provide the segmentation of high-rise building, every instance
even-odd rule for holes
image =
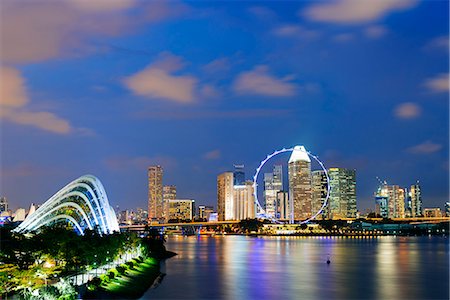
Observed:
[[[283,180],[282,165],[275,165],[272,173],[264,173],[264,206],[266,215],[273,218],[280,218],[278,211],[277,206],[277,193],[283,190]]]
[[[311,161],[308,154],[303,146],[295,146],[290,157],[288,164],[289,188],[289,200],[292,213],[290,219],[291,224],[296,220],[303,220],[311,217],[311,202],[312,198],[311,183]]]
[[[330,192],[328,209],[329,219],[350,218],[355,218],[357,213],[356,202],[356,171],[342,168],[330,168],[328,171],[330,182]]]
[[[235,164],[234,167],[235,169],[233,173],[234,179],[234,185],[244,185],[245,183],[245,177],[244,166],[242,163],[241,165]]]
[[[450,215],[450,202],[446,202],[444,206],[445,208],[445,216],[449,217]]]
[[[8,210],[8,202],[6,197],[0,197],[0,213],[4,212]]]
[[[312,172],[312,212],[313,215],[319,212],[325,202],[328,190],[328,186],[327,179],[325,171],[321,170],[317,170]],[[321,214],[316,217],[316,219],[329,219],[328,212],[328,205],[326,205],[323,210]]]
[[[168,220],[168,202],[169,200],[173,200],[177,198],[177,193],[176,186],[174,185],[164,185],[163,188],[163,217],[167,222]]]
[[[217,176],[217,206],[218,220],[220,221],[231,220],[235,220],[234,211],[233,191],[234,181],[234,177],[232,172],[225,172]]]
[[[253,181],[247,181],[242,185],[234,185],[233,188],[234,215],[234,220],[241,220],[249,218],[255,218],[255,207],[253,191]]]
[[[290,215],[289,198],[289,193],[285,191],[280,191],[278,192],[277,193],[277,214],[279,215],[279,219],[284,220],[288,220]]]
[[[171,220],[177,220],[181,221],[188,220],[192,220],[193,218],[193,213],[195,209],[195,200],[189,199],[171,199],[169,200],[168,201],[168,219]]]
[[[409,193],[409,195],[411,203],[411,217],[418,217],[423,216],[423,208],[422,203],[421,188],[419,184],[419,180],[415,183],[417,184],[411,185]]]
[[[155,221],[159,221],[164,218],[163,203],[163,183],[162,185],[163,177],[163,170],[161,166],[158,165],[154,166],[150,166],[148,169],[148,217],[150,222]]]
[[[378,215],[382,217],[383,218],[387,218],[389,213],[388,205],[389,199],[387,188],[387,184],[383,184],[378,187],[377,193],[376,191],[375,195],[376,211],[376,215]]]
[[[440,208],[424,208],[423,211],[423,216],[425,217],[434,218],[438,218],[442,217],[442,212]]]
[[[388,185],[385,183],[379,187],[375,197],[377,208],[377,214],[380,214],[384,218],[405,218],[405,190],[397,185]]]

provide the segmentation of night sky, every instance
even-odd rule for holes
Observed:
[[[378,185],[377,176],[389,183],[407,187],[419,179],[422,186],[424,207],[442,207],[448,199],[449,129],[449,57],[449,1],[382,0],[378,1],[340,0],[336,1],[244,2],[170,2],[119,0],[84,0],[56,1],[1,1],[0,19],[1,31],[1,177],[0,196],[6,196],[12,208],[43,202],[70,181],[84,174],[94,174],[104,183],[111,205],[126,208],[147,207],[147,166],[160,163],[164,169],[164,184],[175,184],[178,189],[178,198],[194,198],[197,204],[216,205],[216,178],[219,173],[233,169],[233,163],[245,163],[247,177],[251,178],[260,161],[275,150],[302,144],[322,160],[327,167],[355,168],[357,172],[357,198],[359,211],[374,207],[373,194]]]

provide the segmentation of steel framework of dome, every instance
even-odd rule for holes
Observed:
[[[20,233],[35,231],[41,227],[50,225],[59,222],[66,222],[70,224],[83,236],[85,229],[96,229],[102,234],[109,234],[119,230],[116,214],[110,205],[104,188],[99,179],[91,175],[84,175],[66,185],[43,204],[32,214],[27,217],[14,231]]]

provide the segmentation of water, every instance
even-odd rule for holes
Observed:
[[[388,237],[366,238],[320,237],[269,237],[259,238],[239,236],[227,236],[223,237],[169,237],[166,248],[179,254],[162,264],[162,271],[167,274],[159,287],[148,290],[142,299],[449,299],[449,239],[444,237]],[[329,266],[326,262],[328,255],[331,261]]]

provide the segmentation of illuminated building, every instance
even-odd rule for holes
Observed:
[[[255,218],[255,207],[253,191],[253,181],[247,181],[242,185],[234,185],[233,188],[234,215],[234,220],[241,220],[249,218]]]
[[[168,219],[171,220],[192,220],[193,218],[193,214],[195,207],[195,201],[191,199],[172,199],[168,200]]]
[[[273,218],[279,218],[279,214],[277,212],[277,193],[283,190],[283,182],[282,165],[275,165],[272,173],[264,173],[264,196],[265,210],[266,216]]]
[[[435,218],[442,217],[442,212],[440,208],[424,208],[423,211],[423,216],[426,217]]]
[[[163,217],[164,212],[163,209],[163,187],[162,183],[163,177],[163,170],[161,166],[157,165],[158,166],[150,166],[148,169],[148,215],[149,221],[160,221]]]
[[[198,218],[203,219],[209,220],[210,216],[210,214],[214,212],[214,210],[213,206],[199,205],[198,208]]]
[[[289,218],[290,213],[289,202],[289,193],[285,191],[278,191],[277,194],[277,212],[279,216],[279,219],[284,220],[288,220]]]
[[[245,181],[245,177],[244,166],[242,163],[241,165],[235,164],[234,167],[235,169],[233,173],[234,179],[234,185],[244,185]]]
[[[384,218],[388,218],[388,205],[389,197],[387,191],[387,185],[384,184],[379,186],[377,191],[375,195],[376,211],[376,215],[378,215]]]
[[[405,205],[404,207],[405,199],[405,190],[397,185],[388,185],[385,183],[379,187],[377,192],[375,196],[376,206],[376,213],[380,215],[384,218],[405,218]]]
[[[328,171],[330,182],[330,193],[328,207],[328,215],[330,219],[349,218],[355,218],[357,210],[356,207],[356,174],[355,170],[340,168],[330,168]]]
[[[217,206],[218,220],[221,221],[230,220],[234,220],[235,216],[234,215],[234,206],[233,195],[234,177],[232,172],[226,172],[221,174],[217,178]]]
[[[291,209],[293,210],[293,215],[289,218],[292,223],[293,219],[298,220],[304,220],[311,217],[311,203],[312,199],[311,182],[311,161],[304,147],[302,146],[295,146],[290,157],[288,164],[289,186],[289,197]]]
[[[312,172],[312,213],[314,214],[318,212],[322,207],[326,199],[328,186],[325,171],[321,170],[317,170]],[[328,208],[327,210],[328,204],[324,209],[321,215],[317,216],[317,219],[325,219],[329,218],[328,215]]]
[[[413,185],[411,185],[409,193],[409,195],[411,203],[411,217],[419,217],[423,215],[422,200],[421,192],[421,188],[418,180],[417,183]]]
[[[177,193],[176,186],[174,185],[164,185],[163,188],[163,214],[162,216],[165,220],[166,222],[169,218],[168,217],[168,204],[169,200],[175,200],[177,197]]]
[[[8,210],[8,202],[6,197],[0,197],[0,215],[3,211],[4,212]]]
[[[445,205],[445,216],[450,217],[450,202],[446,202]]]
[[[107,196],[103,186],[97,178],[91,175],[85,175],[73,181],[60,190],[42,205],[33,213],[28,216],[14,231],[20,233],[38,230],[40,227],[51,225],[55,223],[63,222],[71,225],[80,234],[84,234],[85,229],[96,229],[101,233],[108,234],[119,230],[116,215],[113,209],[109,204]],[[21,215],[25,215],[25,210],[22,209]],[[18,212],[15,216],[18,217]]]
[[[13,217],[13,222],[17,222],[24,221],[26,216],[26,210],[23,208],[18,208],[15,212],[14,219]]]

